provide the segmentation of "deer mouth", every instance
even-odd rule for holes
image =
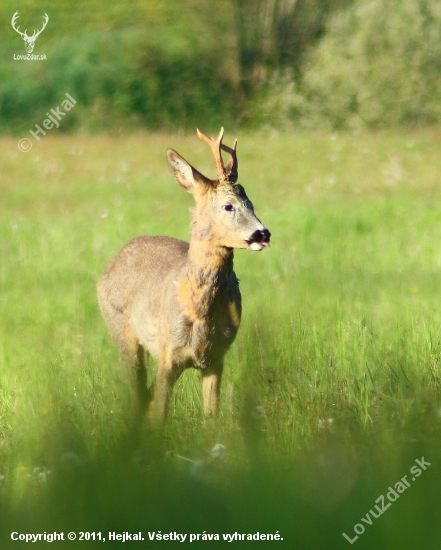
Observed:
[[[250,239],[246,241],[250,249],[254,251],[260,251],[266,247],[270,247],[270,239],[271,233],[266,228],[262,230],[258,230],[253,233]]]

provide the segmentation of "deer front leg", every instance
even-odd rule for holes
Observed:
[[[151,399],[150,391],[147,385],[147,368],[149,361],[149,354],[145,352],[144,348],[140,344],[137,351],[137,360],[135,376],[136,376],[136,387],[139,409],[141,413],[145,413],[146,410]]]
[[[126,324],[124,328],[122,336],[118,341],[122,360],[127,370],[128,375],[136,391],[137,397],[137,407],[140,414],[144,413],[150,400],[149,391],[147,387],[147,373],[148,355],[138,341],[134,331],[130,324]]]
[[[213,417],[217,416],[219,407],[220,386],[223,368],[223,363],[219,362],[211,365],[202,370],[202,383],[203,391],[204,413],[206,416]]]
[[[149,417],[155,422],[160,423],[164,421],[168,410],[168,405],[174,385],[184,370],[179,366],[170,362],[160,359],[155,380],[153,394],[153,399],[150,403],[149,410]]]

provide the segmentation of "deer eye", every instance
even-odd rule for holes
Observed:
[[[234,211],[234,209],[233,205],[229,204],[225,204],[227,205],[223,205],[222,207],[224,210],[229,212]]]

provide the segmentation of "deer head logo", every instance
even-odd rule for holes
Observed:
[[[27,29],[23,32],[19,31],[19,27],[20,26],[16,27],[16,22],[18,18],[18,11],[16,11],[12,17],[11,24],[14,30],[22,37],[25,42],[25,47],[28,54],[32,53],[34,48],[37,37],[39,36],[46,26],[49,20],[49,18],[47,14],[44,15],[43,20],[43,27],[39,30],[34,30],[33,35],[28,37],[27,33]]]

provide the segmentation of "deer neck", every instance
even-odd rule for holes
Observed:
[[[199,240],[193,238],[190,243],[187,265],[179,286],[179,298],[184,308],[184,313],[194,322],[210,315],[217,300],[228,293],[229,282],[233,266],[233,250],[225,247],[217,246],[206,240]]]

